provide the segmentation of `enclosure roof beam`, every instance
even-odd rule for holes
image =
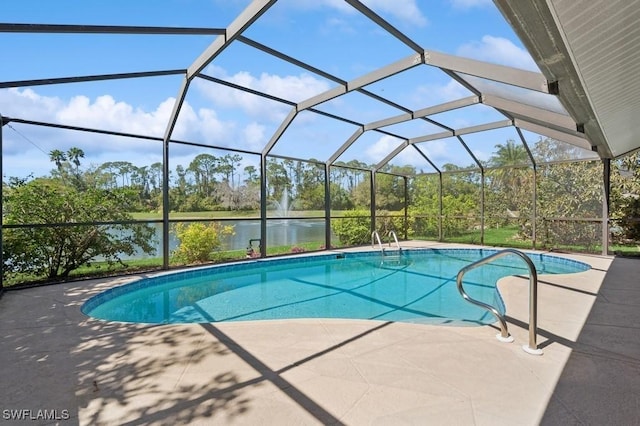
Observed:
[[[438,174],[442,173],[439,167],[438,168],[427,155],[415,144],[411,144],[412,147],[425,159]]]
[[[333,99],[347,93],[347,89],[346,86],[338,86],[310,98],[297,104],[297,110],[301,111],[305,110],[329,100]]]
[[[364,126],[365,130],[370,130],[388,126],[404,122],[409,121],[413,119],[413,114],[409,113],[399,115],[395,116],[369,123]]]
[[[419,65],[422,61],[421,55],[412,55],[408,57],[396,62],[383,67],[365,75],[348,82],[346,86],[340,86],[319,94],[299,103],[297,109],[301,111],[327,101],[348,92],[356,90],[366,85],[373,83]]]
[[[0,33],[42,33],[51,34],[55,33],[72,34],[121,34],[162,35],[221,35],[225,33],[225,29],[217,28],[177,27],[139,26],[86,25],[60,24],[31,24],[9,23],[0,23]]]
[[[262,44],[245,36],[239,36],[237,40],[262,51],[320,76],[347,88],[348,82],[304,62],[291,57],[279,51]],[[378,95],[360,87],[356,91],[385,104],[410,114],[413,112],[410,109],[396,103],[384,97]],[[437,126],[447,128],[443,125],[435,121],[429,119],[423,118],[427,121]],[[313,110],[316,112],[323,113],[319,111]],[[345,119],[342,121],[351,121]]]
[[[270,140],[264,148],[262,152],[263,156],[270,154],[269,153],[280,138],[284,133],[289,126],[293,121],[297,114],[296,108],[292,108],[287,116],[282,122]]]
[[[466,127],[467,128],[456,129],[454,133],[457,136],[468,134],[475,133],[492,130],[512,126],[513,124],[513,120],[502,120],[494,122],[479,125]]]
[[[406,147],[411,146],[431,165],[431,167],[439,173],[441,172],[438,167],[429,159],[427,155],[414,144],[411,144],[408,139],[405,139],[404,142],[397,147],[375,166],[374,169],[376,172],[387,164],[396,156],[403,151]]]
[[[364,75],[347,83],[347,90],[351,91],[373,83],[410,69],[423,63],[423,57],[417,53],[405,58]]]
[[[480,103],[480,96],[470,96],[467,97],[425,108],[417,110],[413,113],[414,117],[423,117],[445,112]]]
[[[379,169],[383,167],[389,162],[397,155],[401,152],[408,146],[410,145],[408,140],[406,139],[405,139],[402,144],[401,144],[393,150],[382,160],[374,166],[374,171],[378,171]]]
[[[632,117],[638,117],[637,96],[640,91],[640,81],[637,71],[639,62],[637,50],[640,33],[636,30],[625,30],[634,27],[633,23],[628,27],[621,26],[620,16],[624,16],[627,22],[637,22],[640,10],[636,1],[584,0],[573,0],[569,2],[554,0],[533,0],[525,1],[493,0],[547,79],[555,84],[557,94],[564,107],[584,131],[601,158],[614,158],[621,150],[619,146],[629,144],[638,149],[639,133]],[[607,57],[615,57],[619,60],[603,60]],[[584,24],[597,21],[598,25]],[[635,94],[628,100],[623,97]]]
[[[416,118],[430,123],[434,125],[442,128],[446,130],[450,130],[448,127],[436,121],[426,117],[420,117],[414,116],[414,112],[410,109],[396,103],[388,99],[366,90],[362,88],[356,90],[357,91],[383,103],[390,106],[412,115],[412,118]]]
[[[313,73],[321,76],[338,84],[346,86],[347,82],[322,70],[315,67],[281,52],[242,35],[237,38],[237,41],[241,42],[287,62]]]
[[[175,70],[168,70],[156,71],[109,74],[82,76],[39,79],[15,81],[0,82],[0,89],[4,88],[36,86],[84,82],[125,79],[132,78],[154,77],[161,76],[186,74],[186,69],[177,69]]]
[[[277,0],[255,0],[248,5],[226,29],[224,33],[218,37],[201,54],[191,65],[188,69],[187,77],[191,80],[196,75],[202,71],[205,67],[247,28],[253,23],[274,4]]]
[[[515,129],[524,147],[533,166],[534,170],[536,169],[537,165],[535,158],[522,132],[521,128],[517,127],[515,127]]]
[[[184,79],[180,87],[174,103],[172,111],[169,117],[164,137],[165,143],[170,139],[174,129],[191,81],[197,75],[219,54],[247,28],[274,4],[276,0],[255,0],[245,8],[227,28],[224,34],[218,36],[200,55],[188,68]]]
[[[496,129],[510,126],[514,124],[511,120],[500,120],[500,121],[462,128],[451,131],[444,132],[428,135],[421,136],[409,139],[409,143],[413,144],[418,143],[441,139],[445,139],[450,137]]]
[[[334,152],[327,161],[328,165],[332,165],[358,138],[364,133],[364,127],[359,127],[343,144],[339,149]]]
[[[161,141],[164,140],[160,137],[147,136],[143,135],[129,133],[113,131],[90,128],[52,123],[16,118],[10,118],[3,115],[3,120],[9,120],[16,123],[55,128],[69,130],[108,135],[128,137],[140,139]]]
[[[295,102],[272,95],[253,89],[243,86],[201,73],[196,78],[200,78],[241,91],[288,105],[293,107],[297,104]],[[341,121],[356,126],[362,126],[362,124],[340,116],[312,108],[307,111],[309,111],[339,121]]]
[[[218,84],[248,93],[264,98],[268,99],[288,105],[293,107],[297,104],[295,102],[291,101],[253,89],[243,86],[224,80],[201,73],[196,77]]]
[[[441,139],[445,139],[451,137],[452,137],[456,134],[452,131],[445,131],[447,132],[442,132],[434,134],[421,136],[419,137],[411,138],[409,139],[409,143],[413,144],[431,141]]]
[[[456,137],[460,143],[464,148],[469,155],[476,164],[481,171],[484,172],[484,167],[476,156],[471,150],[463,139],[460,135],[456,135]]]
[[[430,65],[453,72],[466,74],[498,82],[533,90],[539,92],[548,93],[548,84],[546,79],[543,74],[502,65],[495,64],[434,51],[424,51],[424,58],[425,64]]]
[[[327,161],[327,164],[333,165],[342,154],[365,132],[364,126],[360,125],[358,129],[347,139],[339,149],[334,152]],[[374,131],[402,140],[407,140],[399,135],[377,129],[373,129]]]
[[[480,98],[477,96],[472,96],[426,108],[387,118],[366,124],[365,126],[365,130],[371,130],[405,122],[415,119],[423,119],[427,116],[456,109],[475,104],[480,103]],[[431,119],[427,119],[427,121],[445,129],[451,131],[453,130]]]
[[[381,161],[374,167],[374,171],[377,172],[382,168],[388,164],[391,160],[403,151],[409,146],[415,149],[421,157],[425,159],[433,169],[440,173],[440,169],[429,159],[426,154],[419,149],[417,145],[410,144],[408,139],[405,139],[403,143],[398,146],[392,151]],[[408,176],[404,175],[396,174],[398,176]]]
[[[583,136],[577,136],[564,132],[556,130],[546,126],[521,119],[515,119],[513,124],[517,127],[560,141],[565,142],[583,149],[589,150],[593,150],[593,148],[588,140]]]
[[[526,120],[535,122],[542,125],[547,125],[562,131],[578,135],[575,122],[570,116],[566,115],[514,101],[491,95],[485,95],[482,100],[484,104],[492,107],[500,111],[504,111],[514,118],[521,118]]]
[[[404,44],[416,52],[422,54],[423,49],[416,43],[377,14],[362,3],[362,2],[355,0],[344,0],[354,8],[371,20],[381,27]]]

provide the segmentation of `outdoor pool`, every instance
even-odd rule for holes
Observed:
[[[82,312],[91,317],[103,320],[142,323],[193,323],[302,318],[343,318],[458,325],[482,325],[496,322],[492,314],[464,300],[457,290],[456,277],[459,270],[468,264],[497,252],[490,249],[403,249],[401,253],[390,251],[385,257],[378,251],[336,253],[258,260],[226,265],[205,267],[160,275],[110,289],[91,298],[82,306]],[[499,279],[511,275],[529,275],[525,262],[517,256],[511,254],[469,272],[464,277],[465,290],[473,298],[494,306],[503,314],[505,307],[495,285]],[[544,254],[525,253],[531,258],[539,274],[565,274],[586,271],[591,267],[581,262]]]

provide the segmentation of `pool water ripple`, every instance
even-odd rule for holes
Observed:
[[[481,325],[495,322],[495,318],[484,310],[463,300],[456,288],[456,275],[461,268],[497,251],[485,249],[411,249],[394,256],[382,256],[380,252],[330,254],[261,260],[202,268],[151,277],[108,290],[89,299],[81,309],[86,315],[103,320],[144,323],[191,323],[301,318],[346,318],[456,325]],[[464,285],[470,296],[493,306],[504,314],[504,304],[496,288],[496,282],[505,275],[528,274],[525,263],[514,254],[466,273]],[[538,274],[576,273],[590,269],[588,264],[550,255],[527,253],[536,266]]]

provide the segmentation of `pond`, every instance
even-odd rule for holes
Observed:
[[[267,224],[267,239],[269,247],[294,245],[309,242],[325,242],[325,221],[321,219],[268,219]],[[234,226],[234,235],[227,236],[223,240],[222,250],[243,250],[247,248],[250,240],[260,238],[260,220],[224,220],[224,225]],[[153,227],[155,232],[155,242],[156,254],[152,258],[162,254],[162,223],[148,225]],[[170,231],[169,246],[170,251],[175,250],[179,243],[174,233]],[[150,257],[140,252],[128,258],[141,258]],[[257,242],[252,245],[257,251]]]

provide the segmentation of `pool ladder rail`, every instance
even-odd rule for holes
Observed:
[[[376,241],[378,245],[383,258],[381,263],[394,263],[400,264],[401,262],[400,255],[401,257],[401,248],[398,241],[396,233],[392,230],[387,234],[389,237],[389,247],[391,247],[392,237],[395,242],[395,245],[397,249],[397,253],[391,254],[384,249],[379,233],[376,231],[372,231],[372,247],[376,247],[375,246]]]
[[[465,274],[471,270],[489,263],[496,259],[512,254],[519,256],[527,264],[529,271],[529,341],[528,345],[523,345],[523,350],[528,353],[534,355],[542,355],[543,351],[537,347],[536,339],[537,331],[537,289],[538,281],[535,266],[529,257],[522,252],[514,249],[504,249],[468,265],[461,269],[457,275],[457,286],[458,290],[464,299],[471,303],[484,308],[495,316],[499,322],[501,332],[496,335],[497,339],[503,342],[513,342],[514,338],[509,334],[505,318],[495,307],[471,298],[464,289],[463,284],[463,278]]]
[[[378,231],[373,231],[371,237],[372,243],[372,247],[375,247],[376,241],[381,251],[385,255],[385,248],[384,248]],[[398,251],[398,252],[402,251],[395,231],[391,230],[387,235],[389,236],[389,247],[391,247],[392,238]]]

